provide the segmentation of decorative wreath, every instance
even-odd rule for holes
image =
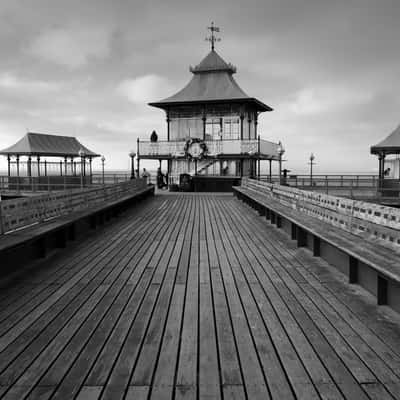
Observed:
[[[207,154],[208,153],[208,149],[206,143],[202,140],[198,138],[192,138],[187,140],[184,147],[185,157],[189,159],[190,160],[194,159],[199,160],[203,159]],[[196,157],[191,154],[190,149],[192,145],[198,143],[201,150],[200,154]]]

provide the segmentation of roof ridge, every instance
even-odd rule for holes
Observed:
[[[232,73],[230,74],[236,73],[237,70],[235,66],[230,63],[227,63],[215,50],[211,50],[202,60],[199,64],[194,67],[190,67],[190,71],[195,74],[198,73],[213,72],[218,71]]]

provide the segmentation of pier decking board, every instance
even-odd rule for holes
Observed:
[[[315,398],[350,399],[400,399],[400,316],[384,308],[378,308],[370,299],[371,295],[346,283],[339,272],[292,241],[253,210],[231,196],[176,194],[147,199],[112,223],[91,234],[88,238],[51,257],[1,286],[0,301],[0,399],[7,399],[194,399],[311,399]]]

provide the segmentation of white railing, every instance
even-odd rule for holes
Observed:
[[[208,156],[233,155],[239,154],[254,155],[258,154],[260,145],[260,155],[278,159],[278,151],[277,153],[278,144],[264,140],[259,140],[256,139],[252,140],[205,140],[208,150]],[[185,141],[161,141],[157,142],[139,142],[138,149],[139,153],[139,157],[174,157],[179,158],[185,155],[184,151]]]
[[[0,201],[0,234],[2,234],[67,214],[112,201],[115,201],[130,194],[141,190],[145,188],[147,184],[146,179],[134,179],[132,180],[110,185],[105,185],[101,187],[89,188],[81,190],[77,189],[44,194],[28,197]]]
[[[247,178],[242,178],[242,186],[250,188],[257,194],[272,198],[284,205],[303,213],[345,230],[374,241],[378,240],[383,243],[389,244],[399,249],[400,243],[400,209],[339,197],[288,187]]]

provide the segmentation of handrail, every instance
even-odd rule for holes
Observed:
[[[209,157],[216,157],[223,154],[243,154],[256,155],[259,153],[264,156],[268,156],[275,159],[278,159],[278,144],[262,139],[220,139],[214,140],[206,139],[205,144],[207,145]],[[147,141],[138,141],[138,152],[140,158],[147,157],[166,156],[179,158],[180,157],[185,157],[184,148],[186,141],[182,140],[172,141],[159,141],[155,142]]]
[[[363,237],[384,242],[399,249],[400,243],[400,209],[339,197],[324,194],[265,182],[247,178],[242,178],[242,186],[255,190],[259,193],[275,199],[280,203],[298,211],[319,219],[327,223]]]
[[[0,201],[0,234],[2,234],[63,215],[76,211],[86,209],[92,206],[111,201],[115,201],[129,194],[146,187],[147,183],[146,178],[140,178],[114,184],[80,189],[76,189],[36,195],[28,197]]]

